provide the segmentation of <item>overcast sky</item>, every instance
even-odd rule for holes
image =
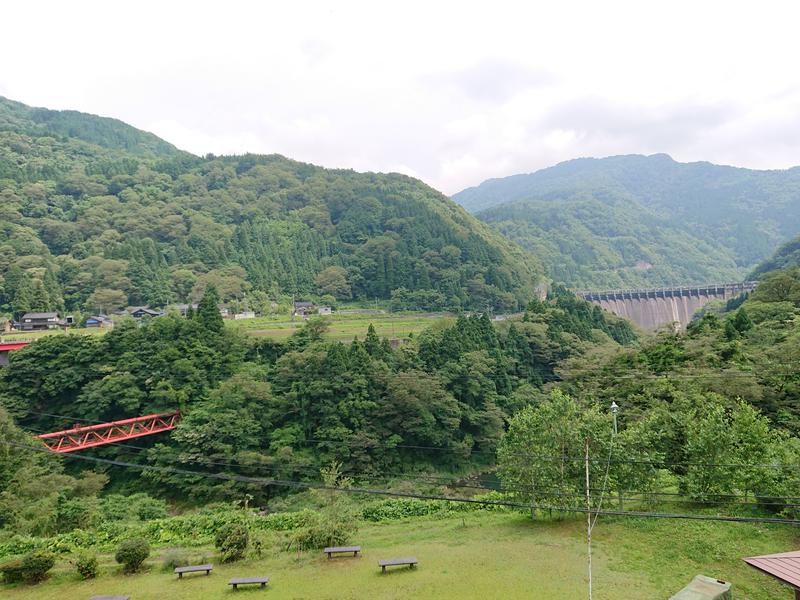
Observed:
[[[84,111],[119,118],[195,153],[276,153],[326,166],[408,173],[450,194],[488,178],[533,171],[573,157],[665,152],[682,161],[701,160],[757,168],[783,168],[800,163],[800,2],[684,2],[479,2],[308,2],[141,2],[45,2],[14,0],[4,3],[0,20],[0,94],[32,105]]]

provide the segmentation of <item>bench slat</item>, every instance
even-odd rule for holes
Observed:
[[[379,561],[379,566],[385,567],[386,566],[393,566],[411,564],[417,564],[417,559],[413,557],[407,558],[392,559],[382,560]]]
[[[328,547],[323,550],[324,553],[351,552],[361,552],[361,546],[347,546],[345,547]]]
[[[262,583],[268,583],[271,578],[264,576],[259,577],[241,578],[230,579],[229,585],[249,584]]]
[[[204,571],[209,571],[213,569],[213,565],[209,564],[204,565],[197,565],[193,566],[179,567],[175,568],[174,573],[182,573]]]

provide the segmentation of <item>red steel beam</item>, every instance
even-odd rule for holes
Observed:
[[[71,429],[37,436],[51,450],[58,453],[66,453],[97,446],[119,442],[175,429],[180,419],[180,411],[175,412],[155,414],[101,424],[78,427]]]

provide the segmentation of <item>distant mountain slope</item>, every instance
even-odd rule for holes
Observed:
[[[136,155],[155,156],[168,156],[184,154],[171,144],[150,133],[139,130],[116,119],[106,118],[70,110],[61,111],[30,107],[18,102],[0,96],[0,131],[9,130],[36,136],[50,134],[85,141],[106,148],[124,150]]]
[[[337,298],[392,299],[398,308],[478,308],[515,309],[530,298],[543,270],[533,258],[425,183],[405,176],[326,169],[276,156],[197,157],[178,150],[156,137],[117,121],[79,113],[45,111],[0,98],[0,314],[59,308],[109,311],[130,304],[162,305],[196,299],[208,283],[215,283],[225,299],[266,306],[282,297],[330,294]]]
[[[633,155],[594,159],[576,159],[530,174],[490,180],[456,194],[453,198],[488,223],[539,256],[551,276],[570,285],[585,287],[692,283],[741,278],[780,244],[800,229],[800,168],[778,171],[759,171],[700,163],[679,163],[664,155]]]
[[[768,272],[787,268],[800,266],[800,235],[780,246],[777,251],[769,258],[759,264],[749,276],[752,279],[758,279],[762,275]]]

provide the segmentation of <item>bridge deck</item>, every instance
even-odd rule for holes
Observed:
[[[751,291],[757,286],[756,282],[744,282],[740,283],[709,284],[705,285],[650,288],[607,290],[597,291],[577,291],[576,295],[588,301],[656,298],[710,295],[728,297],[737,295]]]

